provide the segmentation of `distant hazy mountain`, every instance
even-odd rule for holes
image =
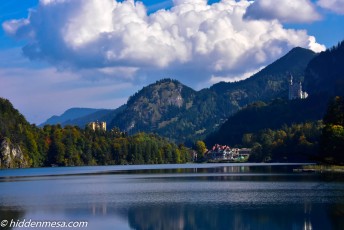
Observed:
[[[257,100],[264,101],[269,101],[278,97],[287,98],[288,82],[291,73],[296,80],[301,80],[305,69],[310,60],[316,56],[314,52],[301,48],[294,48],[286,55],[246,80],[232,83],[218,83],[207,89],[204,89],[198,92],[174,80],[166,79],[159,81],[144,88],[129,99],[126,108],[116,116],[111,125],[119,127],[123,130],[133,133],[140,131],[153,132],[177,142],[186,142],[204,138],[208,134],[217,129],[228,117],[236,112],[244,106]]]
[[[65,122],[69,120],[77,119],[78,118],[89,115],[98,111],[99,111],[98,109],[84,108],[71,108],[66,111],[61,115],[59,116],[55,115],[48,119],[43,123],[39,125],[42,126],[43,126],[47,124],[53,125],[56,124],[61,124],[61,125]]]
[[[63,126],[68,125],[76,125],[82,128],[83,128],[89,123],[95,121],[104,121],[108,124],[110,124],[114,118],[118,113],[123,111],[126,107],[126,105],[123,105],[119,107],[119,108],[111,110],[109,109],[100,109],[93,113],[89,114],[85,116],[80,117],[70,120],[66,121],[62,124]]]
[[[122,111],[125,107],[124,105],[116,109],[112,110],[108,109],[102,109],[80,108],[73,108],[69,109],[59,116],[53,116],[39,126],[43,126],[47,124],[53,125],[57,124],[61,124],[62,126],[71,125],[76,125],[82,128],[84,128],[86,124],[90,122],[99,120],[100,121],[105,121],[109,124],[117,114],[118,112]]]

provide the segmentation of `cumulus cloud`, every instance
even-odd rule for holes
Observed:
[[[321,17],[310,0],[256,0],[247,8],[247,12],[245,14],[245,18],[252,19],[258,19],[271,20],[276,19],[282,22],[291,23],[299,23],[312,22],[320,19]]]
[[[324,46],[319,44],[304,30],[285,29],[279,20],[246,20],[243,15],[254,19],[252,12],[258,5],[263,11],[262,4],[268,0],[261,0],[253,3],[246,1],[225,0],[209,5],[206,0],[174,0],[172,8],[159,10],[149,15],[143,3],[130,0],[119,2],[111,0],[41,0],[36,8],[30,11],[28,18],[24,19],[7,21],[3,25],[4,30],[12,37],[28,40],[23,49],[24,54],[31,59],[38,59],[47,61],[61,68],[75,68],[79,69],[94,68],[107,72],[124,71],[130,79],[133,75],[148,73],[153,69],[170,73],[183,73],[188,76],[208,80],[212,76],[238,77],[267,65],[296,46],[309,48],[317,52],[324,50]],[[293,14],[301,17],[315,12],[311,6],[309,0],[279,1],[282,6],[277,5],[274,0],[274,10],[279,9],[283,6],[288,10],[295,9]],[[304,18],[300,21],[306,21],[311,19]],[[295,8],[290,5],[301,6]],[[319,17],[316,13],[312,17]],[[282,2],[289,2],[289,5]]]
[[[323,8],[324,8],[339,14],[344,14],[344,1],[342,0],[319,0],[316,4]]]

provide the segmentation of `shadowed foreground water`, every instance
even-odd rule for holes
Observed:
[[[65,221],[88,221],[87,229],[344,229],[344,179],[342,174],[300,173],[292,172],[301,165],[264,164],[190,164],[183,165],[114,166],[94,167],[58,168],[0,170],[0,220]],[[7,225],[4,229],[11,229]]]

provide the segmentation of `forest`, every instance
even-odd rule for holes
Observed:
[[[325,115],[322,120],[297,124],[293,124],[289,126],[284,125],[279,129],[264,129],[258,132],[252,133],[245,133],[242,138],[242,144],[251,147],[253,150],[250,160],[255,162],[260,161],[286,162],[305,161],[309,162],[309,160],[323,163],[340,165],[344,164],[344,98],[341,96],[336,96],[330,101]]]
[[[155,134],[139,133],[130,136],[115,127],[109,131],[95,130],[88,128],[82,129],[76,126],[46,125],[42,128],[29,124],[21,114],[5,99],[0,99],[0,145],[5,139],[12,147],[19,146],[24,155],[29,167],[62,166],[105,165],[183,163],[193,161],[194,151],[181,144],[177,145]],[[245,129],[247,122],[240,122],[232,134],[235,141],[240,136],[241,140],[237,142],[237,146],[252,148],[251,162],[305,162],[311,160],[334,164],[344,164],[344,98],[338,96],[330,101],[326,113],[323,118],[316,121],[301,122],[281,125],[280,128],[264,127],[258,120],[262,118],[267,119],[272,110],[266,103],[256,103],[248,107],[247,111],[243,110],[240,119],[249,119],[252,113],[256,118],[255,123],[263,126],[250,127],[254,129]],[[203,153],[206,147],[203,141],[198,141],[195,145],[196,152]],[[288,108],[283,101],[274,101],[271,106],[275,111],[276,105]],[[236,122],[237,118],[233,117],[229,122]],[[18,164],[14,163],[13,167],[19,167],[19,161]],[[226,136],[225,130],[219,131]],[[0,154],[0,158],[5,157]]]
[[[322,158],[324,162],[334,164],[344,164],[344,97],[336,96],[329,105],[327,112],[324,117],[323,122],[324,120],[324,127],[320,139],[320,153]]]
[[[129,136],[125,133],[121,132],[117,127],[107,132],[98,130],[95,131],[89,128],[82,129],[76,126],[46,125],[42,128],[29,124],[25,119],[12,105],[8,100],[0,98],[0,144],[4,140],[10,143],[12,147],[19,146],[28,162],[30,167],[57,166],[107,165],[118,164],[151,164],[174,163],[183,163],[191,161],[192,154],[192,150],[182,145],[178,146],[169,142],[165,139],[154,134],[139,133]]]
[[[306,162],[313,161],[318,159],[319,139],[321,135],[323,126],[322,121],[311,122],[296,124],[290,126],[284,125],[282,128],[273,130],[269,129],[265,129],[255,133],[247,133],[243,135],[242,144],[252,148],[253,152],[250,158],[250,161],[257,162]]]
[[[317,55],[301,49],[294,49],[288,54],[251,78],[237,83],[219,83],[210,88],[197,92],[171,79],[166,79],[144,88],[144,90],[130,98],[128,106],[119,113],[123,119],[117,118],[120,124],[113,123],[110,131],[106,132],[84,129],[76,126],[46,125],[42,128],[29,124],[23,116],[12,105],[8,100],[0,98],[0,163],[6,160],[3,153],[10,149],[19,149],[24,158],[14,162],[12,167],[20,167],[20,160],[28,162],[25,167],[127,164],[183,163],[193,161],[194,151],[181,144],[177,145],[173,141],[195,147],[201,155],[204,151],[203,144],[198,146],[196,136],[200,139],[211,131],[216,130],[204,140],[208,148],[217,143],[226,145],[252,148],[251,161],[286,162],[314,160],[332,164],[344,164],[344,123],[343,74],[344,40],[335,47]],[[287,86],[281,75],[293,66],[293,74],[300,77],[300,73],[304,73],[304,86],[311,96],[305,100],[296,100],[288,101],[283,99]],[[138,130],[129,135],[116,128],[131,117]],[[184,103],[180,108],[177,99],[180,95]],[[154,130],[145,130],[140,124],[143,123]],[[139,117],[134,111],[143,111]],[[263,97],[254,97],[258,95],[267,95]],[[149,134],[140,131],[154,132]],[[156,133],[165,136],[160,138]],[[297,60],[305,60],[301,64]]]
[[[332,99],[319,95],[311,97],[305,100],[295,100],[289,101],[277,99],[269,103],[260,102],[256,102],[248,106],[229,118],[218,131],[207,137],[205,141],[208,147],[217,143],[240,147],[247,147],[252,148],[252,153],[249,160],[253,162],[302,162],[317,161],[334,164],[344,164],[344,106],[343,97],[337,96]]]

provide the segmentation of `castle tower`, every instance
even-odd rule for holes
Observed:
[[[106,131],[106,122],[101,122],[95,121],[97,122],[92,122],[88,123],[88,127],[89,127],[94,131],[98,130],[105,131]]]
[[[295,99],[295,88],[293,84],[293,77],[290,73],[289,88],[289,97],[288,95],[289,100],[291,100]]]
[[[299,84],[294,84],[293,81],[293,77],[294,76],[290,75],[289,86],[289,94],[288,96],[289,100],[298,99],[304,99],[308,97],[308,95],[307,93],[302,91],[302,84],[300,81]]]

